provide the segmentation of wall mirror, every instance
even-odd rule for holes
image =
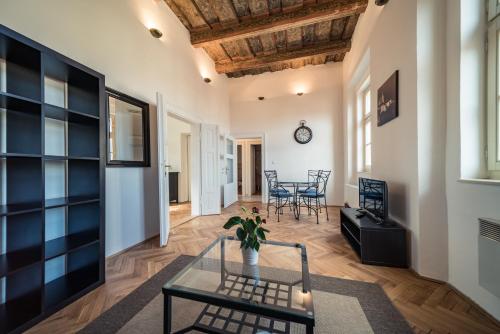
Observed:
[[[147,103],[134,98],[109,88],[107,88],[107,166],[134,167],[150,167],[149,106]]]

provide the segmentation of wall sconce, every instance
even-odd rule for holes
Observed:
[[[298,97],[299,96],[301,96],[305,93],[301,92],[297,92]]]
[[[259,100],[261,101],[265,99],[263,96],[259,96],[258,99]]]
[[[155,28],[150,28],[149,30],[151,34],[154,38],[158,38],[158,39],[162,37],[162,35],[163,35],[161,31]]]
[[[211,79],[207,77],[203,78],[203,81],[208,84],[209,83],[211,82]]]

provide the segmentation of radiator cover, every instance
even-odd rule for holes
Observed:
[[[478,254],[479,258],[479,284],[488,291],[500,298],[500,221],[492,219],[480,218],[479,221],[479,225],[478,244],[479,250]]]

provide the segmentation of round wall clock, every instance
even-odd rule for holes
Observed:
[[[309,127],[305,126],[305,121],[301,121],[300,123],[301,125],[295,130],[294,135],[295,140],[300,144],[305,144],[311,141],[312,139],[312,131]]]

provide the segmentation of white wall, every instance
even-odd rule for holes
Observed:
[[[484,2],[473,0],[448,0],[447,45],[447,113],[446,188],[448,212],[449,246],[449,282],[484,308],[496,318],[500,320],[500,299],[479,285],[478,268],[478,226],[477,219],[481,217],[500,218],[500,184],[493,185],[466,183],[459,179],[480,176],[482,161],[477,154],[477,142],[483,138],[479,135],[474,141],[464,142],[468,136],[481,133],[482,122],[478,116],[484,108],[484,75],[482,71],[484,64],[484,35],[480,27],[484,26]]]
[[[264,151],[265,169],[276,169],[280,180],[307,180],[307,169],[333,170],[327,190],[328,203],[332,205],[343,205],[343,142],[341,109],[342,89],[342,64],[335,63],[321,66],[310,66],[298,69],[245,77],[230,80],[231,130],[232,135],[247,134],[265,134]],[[293,137],[294,131],[299,125],[300,120],[306,120],[313,133],[313,140],[306,145],[298,144]],[[266,100],[258,101],[257,96],[264,96]],[[299,91],[305,92],[303,96],[294,95]]]
[[[187,118],[218,125],[224,129],[229,129],[229,104],[226,77],[215,74],[212,60],[201,50],[191,48],[188,32],[163,1],[143,0],[93,0],[77,1],[55,0],[1,0],[0,22],[10,28],[106,75],[106,85],[155,105],[157,91],[162,93],[169,110]],[[110,255],[159,233],[158,219],[156,111],[151,107],[151,168],[107,168],[106,173],[106,254]],[[153,39],[146,28],[153,25],[165,33],[161,40]],[[208,75],[213,80],[209,86],[201,80]]]
[[[362,16],[354,33],[352,49],[345,58],[343,71],[344,93],[343,107],[346,131],[349,135],[346,147],[346,179],[357,184],[355,155],[352,150],[356,145],[356,135],[348,130],[353,128],[353,120],[356,113],[356,89],[367,74],[370,76],[372,107],[374,118],[372,125],[372,166],[371,177],[387,181],[389,189],[389,212],[392,217],[408,227],[411,234],[411,265],[418,270],[418,204],[418,190],[417,167],[417,135],[416,36],[416,1],[392,1],[383,7],[376,7],[372,1]],[[395,70],[399,70],[399,117],[381,127],[376,126],[376,113],[377,90],[390,76]],[[358,191],[348,183],[346,187],[346,199],[354,199]],[[366,67],[366,72],[360,71],[360,67]]]
[[[426,247],[420,251],[419,267],[422,275],[446,281],[448,277],[448,230],[445,181],[446,133],[446,19],[446,1],[420,0],[417,3],[417,70],[418,74],[417,83],[418,114],[417,118],[418,158],[419,224],[419,238],[421,247]]]

